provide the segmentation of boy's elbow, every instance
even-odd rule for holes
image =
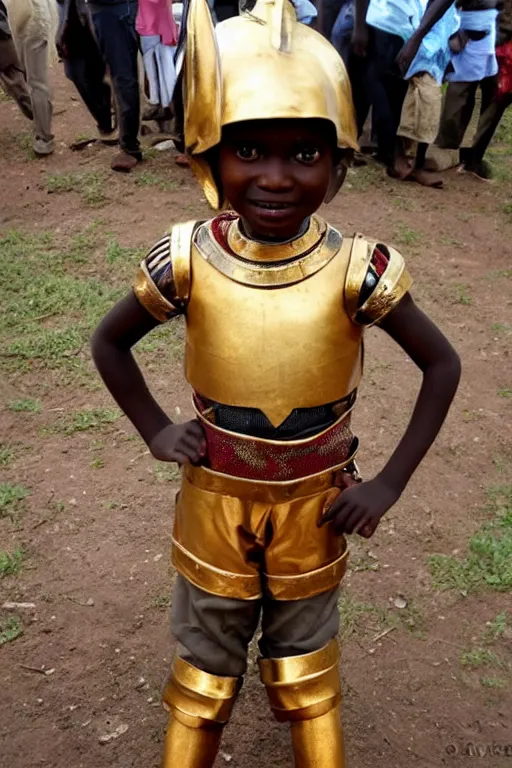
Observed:
[[[94,332],[91,338],[90,345],[92,358],[96,366],[99,367],[107,349],[108,345],[105,335],[102,328],[102,324],[100,324]]]
[[[450,388],[455,392],[458,386],[461,377],[462,369],[462,363],[459,355],[451,345],[450,350],[439,363],[438,368],[446,387]]]

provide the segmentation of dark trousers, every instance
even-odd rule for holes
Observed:
[[[459,149],[471,119],[475,105],[475,100],[478,86],[481,90],[481,119],[493,101],[496,88],[496,77],[488,77],[479,82],[450,82],[446,91],[438,136],[435,143],[440,147],[446,149]]]
[[[396,58],[404,43],[401,37],[370,27],[369,54],[369,74],[373,107],[372,118],[373,129],[377,137],[379,158],[389,166],[393,165],[395,154],[397,131],[400,124],[402,109],[408,86],[407,81],[403,80],[396,64]]]
[[[96,5],[92,6],[92,16],[97,37],[101,52],[109,68],[118,107],[119,127],[119,140],[122,150],[140,159],[141,155],[138,137],[140,125],[140,100],[138,76],[138,53],[139,43],[135,25],[137,10],[137,2],[127,1],[123,3],[103,6]]]
[[[100,51],[91,31],[88,27],[83,25],[77,20],[76,27],[73,31],[73,40],[80,36],[80,46],[70,45],[68,57],[64,61],[64,68],[67,78],[73,82],[87,108],[96,122],[100,132],[109,133],[112,129],[112,98],[110,86],[105,80],[106,66]]]
[[[477,164],[481,162],[499,124],[507,108],[512,105],[512,94],[508,94],[497,101],[493,100],[481,114],[471,150],[469,162]]]
[[[359,57],[350,52],[348,56],[347,69],[351,85],[354,106],[356,117],[358,136],[362,134],[365,123],[369,113],[372,101],[369,73],[369,63],[367,57]]]

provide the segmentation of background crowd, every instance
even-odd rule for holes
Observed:
[[[361,147],[382,162],[393,177],[439,188],[444,183],[438,173],[428,169],[428,146],[434,144],[443,149],[458,150],[461,169],[488,180],[492,170],[483,157],[506,109],[512,102],[512,0],[323,0],[293,0],[300,21],[314,25],[330,39],[344,59],[351,80]],[[34,152],[41,156],[53,153],[52,103],[48,69],[55,51],[95,122],[102,142],[120,145],[110,164],[114,171],[131,171],[142,159],[139,137],[142,120],[170,120],[173,115],[173,94],[176,81],[175,59],[182,5],[168,0],[0,0],[0,82],[34,124]],[[238,2],[210,3],[215,22],[239,12]],[[480,92],[478,126],[471,146],[462,146]],[[239,7],[250,9],[252,0],[242,0]],[[145,93],[146,106],[141,112],[141,90]],[[362,154],[355,161],[365,163]]]

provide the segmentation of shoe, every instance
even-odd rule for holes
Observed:
[[[142,114],[142,121],[146,121],[145,122],[163,119],[164,109],[159,103],[155,105],[151,105],[144,110]]]
[[[35,138],[33,145],[33,150],[36,155],[41,157],[51,155],[54,151],[54,139],[46,140],[39,138]]]
[[[115,171],[129,173],[142,159],[142,155],[134,155],[123,151],[114,156],[111,162],[111,169]]]
[[[117,128],[106,130],[98,127],[99,136],[102,143],[107,146],[116,146],[119,142]]]
[[[467,163],[462,166],[464,172],[470,173],[480,179],[484,181],[491,181],[493,177],[493,173],[490,164],[484,160],[479,161],[481,162]]]

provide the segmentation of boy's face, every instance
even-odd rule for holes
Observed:
[[[276,119],[245,122],[226,126],[223,131],[220,153],[219,173],[224,194],[235,211],[241,216],[246,234],[259,240],[289,240],[297,235],[305,219],[317,210],[325,199],[334,169],[332,137],[329,133],[329,124],[320,120],[288,119]]]

